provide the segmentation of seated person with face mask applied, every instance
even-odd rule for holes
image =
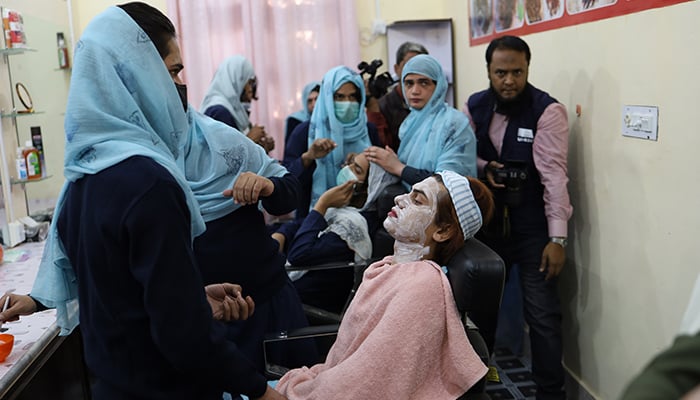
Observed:
[[[324,363],[289,371],[280,379],[277,389],[291,400],[319,398],[455,400],[485,375],[487,369],[471,346],[457,311],[449,281],[441,268],[480,228],[482,221],[481,212],[471,188],[486,190],[483,184],[449,171],[444,171],[415,184],[411,193],[398,196],[394,207],[384,222],[384,227],[395,239],[394,254],[369,266],[364,273],[362,282],[340,325],[337,338]]]

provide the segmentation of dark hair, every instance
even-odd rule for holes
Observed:
[[[131,2],[117,6],[128,14],[150,38],[157,50],[161,58],[165,58],[169,53],[168,45],[171,40],[176,37],[176,32],[173,24],[165,15],[155,8],[142,2]]]
[[[434,222],[437,227],[441,229],[455,229],[456,233],[449,240],[442,242],[436,244],[433,256],[433,260],[440,265],[446,265],[450,259],[464,244],[464,234],[461,228],[456,211],[448,190],[441,190],[438,194],[436,212]],[[482,214],[482,227],[486,225],[493,215],[495,209],[495,205],[492,193],[484,183],[477,179],[471,177],[467,177],[473,195]],[[442,185],[444,185],[442,178],[439,174],[434,174],[433,177]]]
[[[518,37],[514,36],[502,36],[491,41],[487,48],[485,57],[487,62],[487,66],[490,66],[492,59],[493,52],[496,50],[501,49],[513,50],[517,52],[525,53],[525,55],[528,65],[530,64],[531,56],[530,48],[525,41]]]
[[[472,177],[467,177],[469,181],[470,187],[473,195],[482,215],[482,226],[486,226],[491,220],[495,211],[495,203],[493,194],[486,184],[480,180]]]
[[[422,45],[418,43],[412,42],[405,42],[398,47],[396,54],[396,64],[400,64],[409,52],[414,52],[420,54],[428,54],[427,49]]]
[[[320,93],[320,85],[317,85],[313,87],[309,92],[309,93],[314,92]]]

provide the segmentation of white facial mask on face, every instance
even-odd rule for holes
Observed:
[[[423,192],[428,199],[428,204],[415,204],[409,194],[398,196],[395,201],[397,206],[393,208],[396,217],[387,217],[383,224],[388,233],[395,239],[394,252],[394,260],[398,263],[417,261],[421,259],[431,251],[426,244],[427,239],[425,235],[426,230],[434,220],[436,211],[437,197],[441,185],[433,178],[429,178],[413,186]]]

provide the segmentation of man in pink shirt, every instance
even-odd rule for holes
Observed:
[[[527,80],[531,54],[528,45],[519,37],[505,36],[493,40],[485,51],[490,88],[471,95],[464,110],[472,122],[477,139],[477,168],[496,195],[497,212],[491,223],[485,230],[483,240],[501,255],[509,269],[514,264],[519,264],[525,319],[529,327],[532,356],[532,374],[537,387],[537,399],[565,399],[564,384],[564,371],[561,363],[562,353],[561,312],[557,289],[557,278],[564,265],[568,221],[572,213],[567,187],[568,120],[565,107],[548,94],[529,84]]]

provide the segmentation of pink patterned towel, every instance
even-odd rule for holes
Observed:
[[[365,272],[362,283],[341,324],[337,339],[324,363],[289,371],[280,381],[277,388],[291,400],[312,399],[407,399],[454,400],[465,392],[487,373],[487,369],[471,346],[459,317],[448,280],[437,264],[424,261],[392,265],[393,257],[388,257],[371,265]]]

